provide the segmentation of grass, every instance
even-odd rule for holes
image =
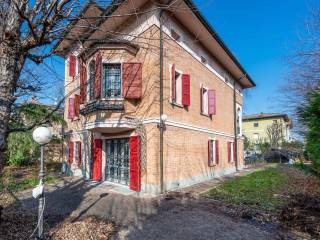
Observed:
[[[290,181],[290,176],[280,168],[276,166],[272,166],[260,171],[254,172],[245,176],[236,177],[232,179],[227,181],[221,185],[213,188],[204,194],[205,197],[212,198],[234,204],[243,204],[263,209],[272,211],[285,203],[285,198],[282,197],[282,195]]]
[[[38,177],[38,167],[36,166],[29,166],[27,167],[6,167],[2,175],[0,175],[0,191],[1,193],[4,189],[4,184],[9,190],[14,191],[19,191],[35,187],[39,182]],[[47,165],[47,170],[49,174],[45,177],[45,183],[51,184],[56,183],[62,180],[62,177],[58,176],[56,173],[56,168],[51,165],[48,167]]]

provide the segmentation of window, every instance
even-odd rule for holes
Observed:
[[[229,141],[227,142],[228,146],[228,162],[232,162],[230,163],[234,162],[234,142]]]
[[[208,115],[208,89],[203,87],[202,90],[202,113],[206,115]]]
[[[73,142],[72,145],[73,147],[68,151],[72,151],[71,159],[70,160],[70,164],[75,163],[79,166],[81,165],[81,142],[79,141],[75,142]]]
[[[79,148],[78,142],[75,142],[74,145],[74,152],[73,157],[74,155],[73,163],[78,163],[79,161],[78,150],[78,146]]]
[[[231,144],[230,148],[231,152],[230,155],[231,157],[230,162],[234,162],[234,142],[230,142],[230,146]]]
[[[177,104],[182,105],[182,74],[180,72],[176,71],[175,72],[175,79],[174,77],[175,85],[174,83],[175,87],[175,100],[172,101]]]
[[[77,74],[80,74],[81,64],[80,56],[77,56],[77,60],[76,58],[77,64]]]
[[[89,78],[88,89],[87,89],[89,100],[93,100],[94,98],[95,79],[95,62],[94,60],[90,62],[89,67]]]
[[[171,34],[172,38],[176,40],[177,42],[180,38],[180,35],[172,29],[171,30]]]
[[[279,122],[277,120],[273,120],[273,123],[276,124]]]
[[[205,64],[207,63],[207,59],[205,57],[201,56],[201,61],[204,65]]]
[[[256,127],[259,127],[259,123],[257,122],[253,124],[255,128]]]
[[[239,104],[237,107],[237,135],[240,136],[242,135],[242,108]]]
[[[210,166],[214,166],[218,164],[219,160],[219,153],[218,140],[212,140],[210,139],[208,143],[208,155],[209,153],[208,160],[208,165]]]
[[[103,72],[102,91],[102,97],[105,98],[120,98],[121,96],[121,64],[104,64],[103,67]]]

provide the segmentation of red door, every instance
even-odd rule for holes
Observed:
[[[100,139],[94,139],[93,148],[93,161],[92,180],[94,181],[101,181],[102,179],[102,140]]]

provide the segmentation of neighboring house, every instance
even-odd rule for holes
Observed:
[[[259,113],[261,114],[256,114],[244,116],[242,121],[243,125],[243,135],[249,139],[253,143],[266,142],[270,142],[270,137],[268,136],[267,129],[274,124],[278,124],[281,128],[281,140],[284,141],[288,141],[288,142],[292,140],[290,133],[290,129],[292,128],[292,122],[287,114],[277,113]]]
[[[88,18],[72,23],[65,35],[56,48],[56,53],[65,58],[65,118],[67,122],[65,160],[69,173],[97,181],[105,181],[120,184],[136,192],[155,194],[193,184],[236,171],[243,167],[243,139],[241,135],[241,127],[243,96],[242,91],[255,85],[237,60],[190,0],[173,1],[168,7],[163,8],[163,1],[134,0],[136,1],[119,1],[111,7],[103,9],[92,3],[86,6],[80,15]],[[85,29],[89,23],[92,30]]]

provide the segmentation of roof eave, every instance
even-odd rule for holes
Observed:
[[[247,77],[252,86],[249,87],[255,87],[256,85],[255,83],[247,72],[237,59],[232,53],[231,50],[230,50],[219,36],[212,26],[200,12],[197,7],[193,2],[192,0],[184,0],[185,2],[192,11],[198,18],[201,22],[206,28],[209,32],[217,41],[224,50],[232,60],[243,73],[243,75]]]

